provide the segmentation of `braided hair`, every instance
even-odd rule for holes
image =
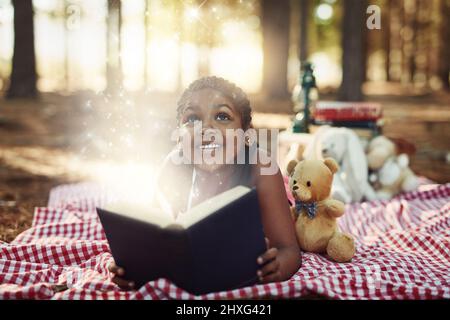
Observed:
[[[240,114],[244,131],[249,128],[252,120],[250,102],[247,96],[243,90],[233,83],[219,77],[213,76],[207,76],[194,81],[189,86],[183,93],[177,103],[177,120],[179,121],[182,113],[186,106],[192,94],[197,91],[204,89],[212,89],[217,91],[232,101],[233,104]]]

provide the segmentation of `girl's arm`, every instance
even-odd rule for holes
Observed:
[[[283,179],[279,168],[276,174],[272,175],[262,175],[260,170],[264,165],[258,164],[256,167],[256,186],[262,212],[262,221],[266,237],[268,238],[268,250],[258,259],[258,263],[265,264],[258,273],[262,282],[283,281],[288,279],[301,267],[301,253],[298,244],[294,224],[292,220]]]

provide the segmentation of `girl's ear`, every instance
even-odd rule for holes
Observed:
[[[289,175],[292,175],[293,172],[296,165],[297,165],[298,161],[294,159],[290,161],[287,166],[287,171]]]

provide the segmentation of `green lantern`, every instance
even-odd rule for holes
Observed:
[[[316,84],[315,77],[313,73],[313,69],[312,64],[308,62],[302,63],[302,68],[300,78],[299,85],[297,85],[293,92],[294,110],[296,113],[295,118],[293,122],[292,131],[295,133],[309,133],[310,116],[310,112],[311,108],[316,101],[318,97]]]

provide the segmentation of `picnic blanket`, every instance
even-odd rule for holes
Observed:
[[[152,281],[135,291],[122,291],[110,280],[112,275],[107,271],[107,265],[113,260],[94,206],[103,205],[116,196],[112,190],[94,183],[82,183],[57,187],[51,191],[48,206],[35,209],[32,227],[18,236],[12,243],[0,243],[0,299],[223,299],[272,297],[277,298],[294,298],[309,295],[319,295],[334,299],[425,299],[450,298],[450,184],[438,185],[422,185],[418,191],[402,194],[389,201],[377,201],[351,204],[346,206],[346,214],[339,220],[340,228],[351,233],[356,237],[357,252],[351,263],[340,264],[332,262],[322,255],[303,253],[303,265],[289,281],[259,285],[223,292],[218,292],[200,296],[194,296],[177,287],[165,278]]]

